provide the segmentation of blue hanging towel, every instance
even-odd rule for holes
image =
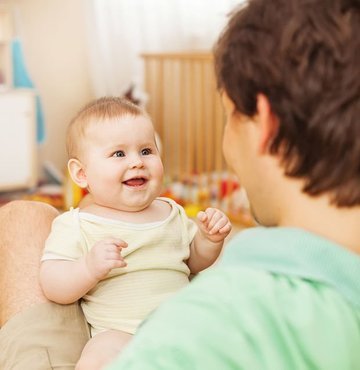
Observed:
[[[22,50],[22,46],[19,38],[14,38],[12,41],[12,56],[13,78],[13,84],[15,88],[34,88],[34,85],[28,74],[25,63]],[[36,96],[36,111],[37,133],[37,142],[40,143],[44,142],[45,138],[45,130],[44,117],[41,104],[40,98],[38,94]]]

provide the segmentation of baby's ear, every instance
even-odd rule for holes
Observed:
[[[80,161],[76,159],[73,158],[68,161],[68,170],[72,179],[79,187],[83,188],[87,188],[88,184],[86,175],[84,167]]]

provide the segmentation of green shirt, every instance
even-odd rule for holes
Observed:
[[[294,228],[265,228],[259,227],[242,232],[230,242],[219,265],[201,274],[188,286],[156,310],[142,326],[128,347],[108,369],[144,370],[157,369],[171,370],[184,369],[225,370],[229,369],[278,370],[320,369],[329,370],[360,370],[360,257],[341,247],[319,236]]]

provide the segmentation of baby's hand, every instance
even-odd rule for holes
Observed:
[[[127,243],[120,239],[113,238],[109,239],[102,240],[94,244],[94,245],[86,256],[86,265],[89,272],[91,276],[98,280],[104,279],[113,268],[117,268],[124,267],[127,265],[124,259],[121,255],[121,250],[127,247]]]
[[[221,211],[215,208],[207,208],[204,212],[200,211],[197,216],[199,223],[200,230],[205,238],[215,243],[223,241],[230,232],[232,227],[230,222],[227,216]]]

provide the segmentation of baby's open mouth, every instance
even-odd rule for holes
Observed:
[[[147,181],[147,179],[146,178],[138,177],[139,178],[134,178],[124,181],[123,183],[128,186],[135,186],[133,187],[144,185]]]

